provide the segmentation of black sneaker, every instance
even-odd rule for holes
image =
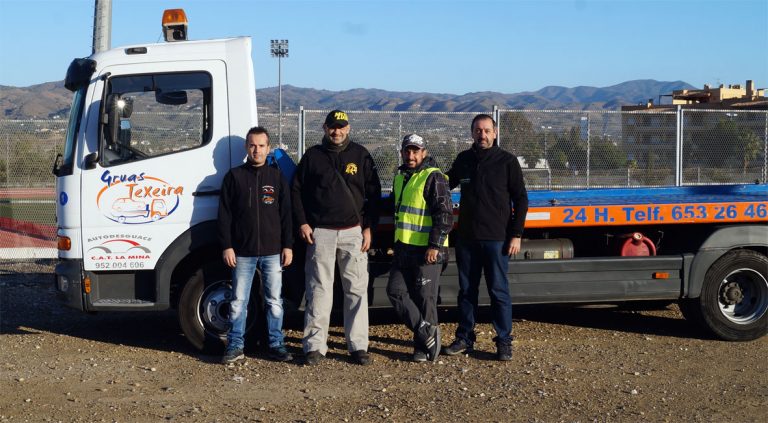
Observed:
[[[221,363],[225,364],[229,364],[234,363],[245,358],[242,348],[228,348],[224,354],[221,359]]]
[[[428,338],[424,341],[424,345],[426,349],[427,356],[432,362],[437,361],[440,352],[441,346],[441,331],[439,325],[430,325],[430,334]]]
[[[450,345],[442,349],[443,354],[448,356],[452,356],[464,353],[468,353],[472,351],[472,346],[470,345],[464,340],[460,338],[456,338]]]
[[[305,363],[310,366],[314,366],[319,364],[321,360],[325,357],[318,351],[309,351],[305,356]]]
[[[352,358],[357,364],[365,366],[372,364],[373,360],[371,356],[364,350],[358,350],[350,353]]]
[[[497,342],[497,360],[502,361],[510,361],[512,358],[512,347],[511,342]]]
[[[428,360],[427,353],[415,346],[413,354],[412,359],[415,362],[425,362]]]
[[[268,356],[271,360],[283,362],[292,361],[293,357],[287,350],[284,346],[279,346],[281,347],[269,348],[268,352]]]

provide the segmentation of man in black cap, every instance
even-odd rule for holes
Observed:
[[[436,361],[441,347],[441,340],[437,312],[439,278],[442,266],[447,260],[448,234],[453,226],[452,203],[447,178],[438,168],[434,159],[428,156],[424,139],[415,133],[404,137],[401,147],[403,163],[394,179],[393,188],[395,219],[395,232],[394,257],[387,287],[387,294],[397,313],[414,334],[414,349],[413,360],[417,362]]]
[[[333,298],[334,266],[338,263],[344,297],[343,311],[346,342],[353,360],[360,365],[370,364],[372,360],[368,353],[368,285],[367,252],[371,244],[371,228],[378,223],[381,187],[375,164],[367,149],[349,139],[350,127],[347,114],[340,110],[333,110],[327,115],[323,127],[325,134],[320,145],[313,146],[304,153],[295,173],[292,185],[294,221],[299,227],[299,235],[307,244],[305,271],[306,283],[306,302],[303,347],[307,365],[317,365],[327,353],[327,341]]]

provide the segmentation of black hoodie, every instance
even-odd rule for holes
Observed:
[[[331,151],[323,145],[315,145],[305,152],[298,165],[292,183],[292,195],[294,222],[297,227],[307,223],[313,228],[318,227],[330,229],[350,228],[359,224],[364,228],[374,227],[378,223],[381,188],[379,177],[373,160],[367,149],[354,142],[349,142],[345,149],[338,152]],[[345,189],[344,184],[350,189]]]

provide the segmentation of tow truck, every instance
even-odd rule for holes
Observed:
[[[165,42],[117,48],[72,61],[64,83],[74,94],[64,151],[55,163],[59,261],[55,270],[55,291],[65,305],[87,312],[177,310],[183,333],[195,347],[209,352],[222,349],[231,294],[230,272],[221,261],[215,234],[219,187],[227,170],[244,162],[245,153],[242,134],[258,123],[250,37],[200,41],[187,41],[187,19],[182,10],[166,10],[162,19]],[[715,336],[728,341],[751,341],[768,333],[768,184],[754,184],[628,189],[546,190],[529,192],[530,205],[522,251],[511,259],[509,271],[511,292],[514,304],[565,303],[610,303],[642,300],[677,302],[686,318],[703,323]],[[391,222],[385,218],[376,231],[370,259],[369,300],[372,306],[390,306],[385,291],[393,236]],[[301,306],[304,286],[302,245],[296,244],[296,262],[284,272],[285,303]],[[443,271],[440,296],[442,305],[454,305],[458,287],[456,265],[451,261]],[[125,198],[146,206],[129,220],[114,216],[114,202]],[[290,178],[294,163],[286,153],[277,149],[270,160]],[[114,241],[130,244],[142,254],[103,254]],[[252,329],[261,304],[251,300],[248,327]],[[148,213],[147,204],[159,204],[157,213]],[[460,207],[460,193],[453,193],[454,203]],[[481,289],[481,301],[488,301],[487,293]]]

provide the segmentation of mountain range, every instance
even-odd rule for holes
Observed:
[[[572,88],[557,86],[548,86],[536,91],[507,94],[492,91],[468,93],[463,95],[410,92],[399,92],[360,88],[342,91],[332,91],[283,85],[282,90],[283,111],[297,111],[301,105],[306,109],[333,109],[386,111],[473,112],[491,111],[494,105],[506,109],[523,109],[532,110],[555,109],[584,110],[619,110],[621,106],[643,103],[649,99],[659,101],[660,96],[681,89],[695,89],[692,85],[682,81],[633,80],[606,87],[577,86]],[[64,88],[62,80],[24,87],[0,86],[0,116],[5,119],[45,119],[66,117],[71,101],[71,93]],[[257,89],[257,101],[261,112],[278,111],[278,87]]]

